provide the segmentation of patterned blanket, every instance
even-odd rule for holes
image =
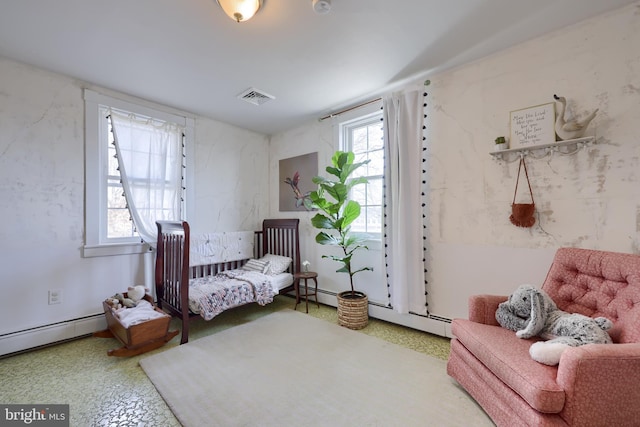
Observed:
[[[189,284],[189,307],[192,312],[200,314],[206,320],[210,320],[217,315],[228,309],[252,302],[256,302],[262,306],[272,302],[275,294],[273,287],[268,276],[258,272],[241,270],[228,270],[213,276],[192,279]]]

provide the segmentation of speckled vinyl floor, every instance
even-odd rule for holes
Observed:
[[[70,426],[180,426],[172,413],[138,364],[139,359],[155,352],[160,352],[179,345],[179,335],[165,346],[152,352],[129,358],[107,357],[106,351],[120,346],[116,339],[89,337],[0,359],[0,404],[70,404]],[[359,331],[445,360],[450,352],[448,339],[370,318],[369,326]],[[190,341],[224,329],[253,320],[277,310],[293,308],[294,302],[290,297],[278,296],[273,303],[263,307],[253,304],[226,311],[208,323],[199,318],[192,318],[190,325]],[[309,304],[309,315],[337,324],[336,308]],[[178,329],[178,322],[174,318],[170,330]]]

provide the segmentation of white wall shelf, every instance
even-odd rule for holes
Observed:
[[[557,152],[563,155],[571,155],[577,153],[580,149],[596,142],[595,137],[591,136],[581,138],[554,142],[550,144],[544,144],[532,147],[524,148],[518,148],[495,151],[488,153],[496,160],[505,160],[505,155],[515,153],[514,160],[521,157],[530,156],[534,158],[541,158],[551,154]],[[560,149],[563,147],[567,147],[567,149]]]

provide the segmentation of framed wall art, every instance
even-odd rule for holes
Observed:
[[[279,160],[279,211],[299,211],[312,210],[309,197],[309,194],[317,188],[312,181],[313,177],[318,176],[318,153],[314,152],[300,156]]]
[[[540,145],[551,144],[556,141],[555,134],[555,103],[549,103],[510,112],[510,149],[519,149],[528,148]]]

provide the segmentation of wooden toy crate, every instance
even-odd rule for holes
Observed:
[[[119,340],[123,345],[123,347],[110,350],[106,353],[110,356],[131,356],[139,354],[161,347],[178,334],[178,330],[169,332],[169,326],[171,317],[154,305],[152,297],[149,294],[142,297],[153,305],[155,310],[163,314],[164,316],[150,320],[125,328],[120,321],[114,314],[113,310],[106,301],[103,301],[103,306],[107,322],[108,330],[97,332],[93,335],[100,337],[113,337]],[[123,293],[124,297],[127,298],[127,293]]]

